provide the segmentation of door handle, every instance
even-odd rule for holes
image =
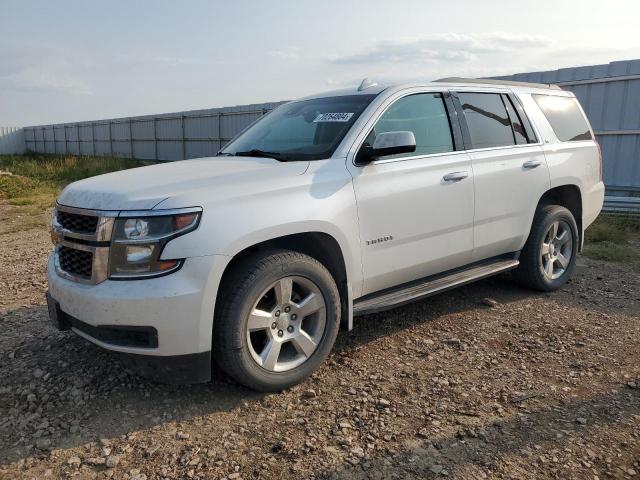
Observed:
[[[542,164],[541,160],[530,160],[523,163],[523,168],[526,169],[532,169],[536,168]]]
[[[454,172],[444,175],[443,180],[446,182],[457,182],[462,180],[468,177],[468,172],[464,171],[460,172]]]

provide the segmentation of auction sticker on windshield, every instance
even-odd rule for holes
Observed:
[[[313,123],[324,122],[348,122],[353,115],[353,113],[321,113],[314,119]]]

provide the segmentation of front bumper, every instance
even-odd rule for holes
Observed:
[[[189,384],[207,382],[211,377],[211,351],[181,355],[161,356],[127,353],[116,353],[131,370],[145,377],[162,383],[179,384]],[[157,341],[157,335],[154,327],[141,327],[137,329],[128,326],[117,329],[112,326],[106,326],[94,327],[67,314],[61,309],[58,302],[56,302],[47,291],[47,302],[49,310],[49,316],[55,327],[61,330],[73,329],[82,336],[96,343],[97,337],[109,339],[104,342],[112,344],[137,343],[141,340],[148,341],[149,339]],[[147,336],[141,329],[153,331],[153,335]],[[110,335],[114,332],[118,335]]]
[[[197,374],[198,381],[207,381],[210,375],[211,340],[215,299],[221,275],[227,263],[227,257],[214,255],[186,259],[181,269],[169,275],[153,279],[118,281],[109,280],[93,285],[75,282],[62,277],[56,273],[53,256],[49,260],[48,271],[49,295],[60,312],[59,327],[69,328],[82,337],[106,349],[127,354],[127,358],[134,367],[144,375],[151,376],[157,371],[163,372],[161,381],[174,383],[175,379],[166,377],[173,373],[182,378],[189,377],[184,372],[190,363],[201,369],[206,364],[206,374]],[[136,343],[117,331],[133,331],[141,332]],[[179,380],[178,383],[193,383]]]

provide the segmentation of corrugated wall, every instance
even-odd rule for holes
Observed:
[[[25,142],[24,131],[22,128],[16,127],[0,127],[0,154],[17,154],[24,153],[26,148]]]
[[[108,156],[119,156],[139,159],[169,161],[214,155],[235,135],[258,118],[283,102],[267,103],[154,115],[51,125],[24,127],[24,141],[27,150],[42,153],[74,154]]]
[[[494,78],[541,83],[555,83],[566,89],[573,91],[585,110],[595,132],[603,154],[603,176],[609,192],[632,191],[640,191],[640,60],[612,62],[608,64],[561,69],[550,71],[523,73]]]

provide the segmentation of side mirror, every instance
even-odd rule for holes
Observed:
[[[414,152],[416,149],[416,140],[413,132],[409,131],[397,131],[395,132],[386,132],[378,134],[375,139],[372,150],[372,153],[375,158],[397,154]]]
[[[364,146],[359,153],[357,163],[364,164],[375,160],[376,158],[404,153],[410,153],[416,151],[416,140],[413,132],[409,131],[396,131],[394,132],[386,132],[378,134],[375,139],[373,146]]]

